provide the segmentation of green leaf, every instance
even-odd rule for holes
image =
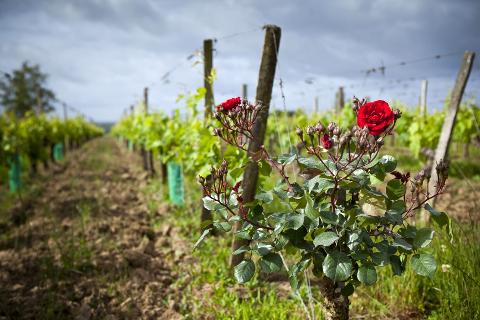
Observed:
[[[237,255],[242,253],[247,252],[251,250],[249,246],[243,245],[240,247],[231,254],[233,255]]]
[[[334,187],[334,183],[332,180],[320,177],[321,176],[315,176],[315,177],[307,181],[307,186],[310,194],[313,191],[320,193],[325,192]]]
[[[289,274],[289,282],[291,286],[291,287],[294,291],[298,290],[299,286],[298,278],[296,274],[294,272],[293,274]]]
[[[400,257],[395,255],[391,255],[393,256],[390,256],[390,262],[392,270],[395,275],[401,275],[404,271],[405,269],[402,263],[401,262]]]
[[[263,160],[259,162],[258,161],[259,174],[266,177],[270,176],[272,169],[270,165],[268,163]]]
[[[429,245],[431,242],[433,238],[434,234],[434,230],[433,230],[429,228],[424,228],[417,230],[417,231],[416,235],[413,241],[413,245],[417,248],[423,248]]]
[[[390,172],[394,171],[397,165],[397,161],[393,156],[387,155],[383,155],[379,161],[379,162],[383,167],[386,172]]]
[[[207,209],[211,211],[214,211],[223,208],[223,206],[214,200],[213,200],[208,197],[205,197],[201,200],[203,200],[204,206]]]
[[[406,189],[405,185],[398,179],[392,179],[394,180],[390,180],[387,184],[386,193],[388,198],[392,200],[396,200],[404,196]]]
[[[246,259],[239,263],[234,269],[234,275],[237,281],[237,282],[242,283],[248,282],[253,276],[255,272],[255,265],[253,261],[249,259]]]
[[[293,162],[295,159],[297,155],[295,154],[286,154],[278,156],[278,162],[283,165],[287,165]]]
[[[331,245],[337,240],[339,239],[338,235],[336,233],[329,231],[321,233],[314,238],[313,242],[315,246],[315,247],[320,246],[327,247]]]
[[[340,290],[342,295],[347,297],[353,294],[355,289],[354,285],[350,282]]]
[[[271,192],[260,192],[255,195],[255,199],[262,201],[265,203],[269,204],[270,203],[273,201],[273,196]]]
[[[354,171],[351,177],[354,181],[355,181],[361,186],[365,186],[369,184],[370,182],[370,177],[368,173],[361,169],[358,169]]]
[[[263,256],[268,254],[273,250],[273,246],[271,244],[265,243],[258,243],[256,248],[259,254],[259,255]]]
[[[410,261],[413,271],[419,275],[430,277],[434,275],[436,268],[436,263],[434,257],[430,254],[416,254],[412,256]]]
[[[193,247],[193,250],[195,250],[199,245],[200,244],[204,241],[205,237],[208,235],[211,230],[212,229],[206,229],[206,231],[205,229],[199,238],[196,242]]]
[[[392,245],[395,247],[399,247],[404,249],[408,251],[412,250],[412,245],[402,238],[395,238],[395,239]]]
[[[352,271],[352,261],[345,253],[337,251],[333,251],[327,255],[324,260],[322,265],[324,274],[328,277],[334,281],[344,281],[348,279]]]
[[[229,232],[232,228],[232,226],[227,222],[216,222],[212,224],[215,228],[224,232]]]
[[[320,217],[323,223],[328,224],[332,224],[337,225],[338,223],[338,216],[334,213],[330,211],[320,211]]]
[[[453,239],[452,224],[451,226],[452,221],[451,220],[445,212],[440,212],[435,209],[432,207],[427,203],[423,206],[431,215],[432,220],[441,228],[444,226],[446,227],[446,230],[451,240]]]
[[[283,264],[282,260],[279,254],[275,253],[269,253],[261,258],[259,264],[261,268],[262,272],[269,273],[275,272],[279,272],[282,268]]]
[[[285,225],[285,229],[291,229],[296,230],[303,226],[304,220],[304,214],[300,213],[288,213],[286,214]]]
[[[377,275],[375,267],[371,265],[362,265],[358,270],[357,275],[357,279],[364,284],[369,285],[370,285],[374,284],[377,280]]]
[[[305,157],[299,156],[298,158],[298,162],[303,165],[309,168],[318,169],[322,170],[326,168],[316,159],[311,157]]]

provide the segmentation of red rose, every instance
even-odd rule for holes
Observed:
[[[329,149],[332,148],[333,144],[333,143],[328,134],[324,134],[322,138],[321,137],[321,142],[323,146],[325,149]]]
[[[378,101],[369,102],[365,104],[358,110],[357,121],[357,125],[361,128],[366,126],[371,134],[375,136],[379,135],[385,131],[393,122],[395,118],[394,114],[388,104],[388,103],[382,100],[376,100]]]
[[[223,102],[217,107],[217,111],[228,110],[234,109],[235,108],[240,105],[241,105],[241,101],[242,102],[240,97],[236,97],[227,100]]]

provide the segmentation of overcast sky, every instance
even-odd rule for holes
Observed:
[[[283,80],[287,109],[301,107],[312,111],[314,98],[318,95],[321,110],[333,106],[336,86],[345,86],[346,98],[368,96],[372,99],[400,100],[412,105],[418,102],[421,79],[429,79],[429,108],[438,108],[452,87],[465,50],[480,51],[480,0],[345,0],[331,1],[307,0],[299,1],[263,0],[229,1],[124,1],[120,0],[44,1],[0,0],[0,71],[9,72],[26,60],[39,65],[49,76],[49,85],[61,100],[97,121],[116,121],[128,106],[140,100],[144,86],[150,86],[152,108],[168,111],[183,105],[175,103],[177,95],[203,85],[202,66],[194,63],[200,58],[186,59],[202,46],[203,39],[216,37],[214,62],[218,75],[214,86],[216,103],[241,93],[242,83],[248,83],[250,99],[254,96],[264,35],[261,26],[265,24],[276,24],[283,29],[272,105],[283,108],[279,92],[278,78]],[[480,94],[480,63],[476,60],[466,92],[469,97]],[[378,72],[367,74],[361,71],[384,65],[385,75]],[[438,54],[448,54],[438,59],[415,60],[432,57]],[[170,75],[162,81],[162,75],[173,69]]]

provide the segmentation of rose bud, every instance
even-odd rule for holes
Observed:
[[[315,130],[319,132],[320,133],[324,131],[324,126],[320,123],[319,123],[315,126]]]
[[[313,126],[308,126],[306,129],[306,131],[309,136],[313,136],[315,131],[315,128],[311,127]]]
[[[393,111],[395,118],[395,119],[399,119],[401,116],[402,112],[398,109],[394,109]]]
[[[333,142],[330,138],[328,134],[324,134],[321,139],[321,142],[324,148],[327,149],[327,150],[332,148],[333,144]]]
[[[340,138],[339,143],[340,147],[342,147],[346,144],[347,144],[350,138],[346,135],[344,135]]]
[[[341,128],[337,127],[335,127],[333,131],[333,135],[338,136],[341,134]]]
[[[296,134],[299,136],[300,140],[304,141],[303,140],[303,130],[299,128],[296,128]]]
[[[333,132],[337,126],[336,123],[333,122],[329,124],[327,128],[329,132]]]
[[[203,185],[205,182],[205,178],[201,176],[199,176],[197,180],[199,183]]]

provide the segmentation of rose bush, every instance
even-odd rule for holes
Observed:
[[[273,157],[262,145],[257,153],[249,154],[250,161],[256,164],[262,177],[254,200],[245,204],[240,181],[244,167],[229,168],[225,160],[218,168],[212,168],[210,183],[203,177],[198,178],[204,190],[204,206],[214,213],[213,227],[224,232],[232,231],[232,225],[238,221],[243,223],[234,236],[249,241],[232,254],[243,256],[243,261],[234,268],[234,276],[241,283],[251,280],[256,271],[267,273],[286,271],[293,289],[297,290],[308,269],[320,279],[320,289],[325,300],[323,306],[327,319],[348,319],[349,297],[359,284],[370,285],[377,281],[377,268],[389,265],[395,275],[401,275],[409,262],[415,273],[432,277],[437,267],[433,256],[424,250],[432,240],[435,231],[428,227],[419,228],[408,221],[423,207],[432,215],[432,220],[440,226],[450,227],[448,217],[429,206],[428,201],[443,191],[447,177],[448,167],[443,161],[436,166],[438,182],[433,191],[428,189],[429,169],[423,170],[410,179],[410,174],[396,170],[397,162],[391,155],[378,156],[385,137],[391,133],[401,112],[392,111],[385,101],[368,102],[355,99],[352,105],[358,116],[358,126],[342,131],[337,124],[331,123],[327,126],[321,123],[295,131],[303,148],[300,152]],[[214,114],[221,125],[213,133],[228,143],[248,153],[247,145],[253,136],[252,129],[262,106],[242,101],[236,108]],[[272,188],[272,171],[278,174],[277,182]],[[286,172],[300,172],[294,181]],[[197,242],[196,247],[211,230],[207,229]],[[368,204],[376,210],[366,212],[363,206]],[[375,185],[385,185],[385,193]]]

